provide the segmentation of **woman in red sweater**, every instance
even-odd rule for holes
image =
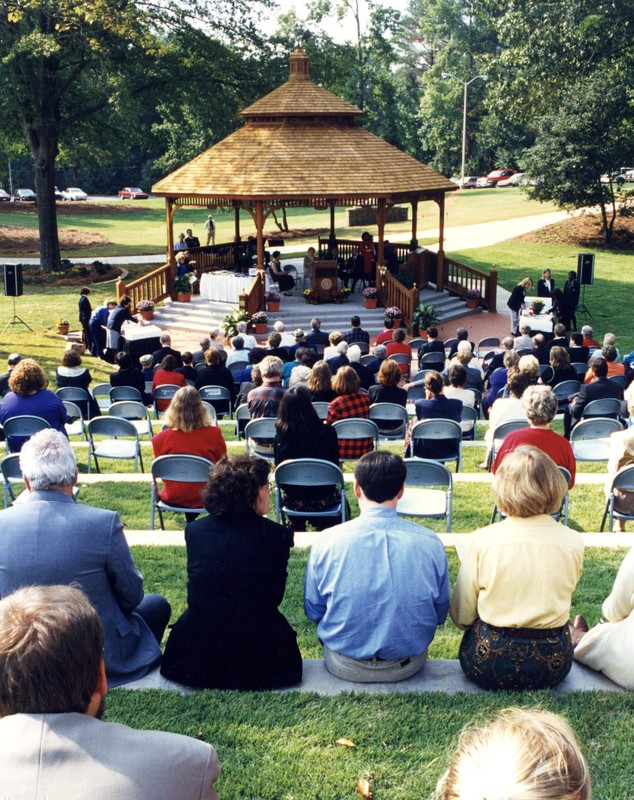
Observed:
[[[152,381],[152,395],[157,387],[163,385],[170,385],[187,386],[186,380],[182,374],[175,371],[178,366],[178,362],[174,356],[168,354],[163,359],[159,368],[155,370]],[[166,411],[170,404],[170,399],[158,399],[156,402],[157,411]]]
[[[186,385],[176,393],[164,417],[165,428],[151,440],[155,457],[174,454],[182,454],[202,456],[215,463],[227,454],[226,444],[220,429],[212,424],[196,389]],[[164,489],[160,493],[160,497],[163,501],[187,507],[201,507],[201,492],[206,483],[186,483],[175,481],[165,481]],[[196,515],[186,515],[189,521],[195,520]]]

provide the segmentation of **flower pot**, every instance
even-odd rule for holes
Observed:
[[[478,307],[479,305],[479,299],[475,298],[467,298],[467,302],[466,304],[468,309],[474,309]]]
[[[393,318],[394,324],[394,329],[396,329],[400,328],[402,323],[402,319],[400,318]]]
[[[378,298],[364,298],[364,307],[367,309],[376,309],[378,304]]]
[[[271,312],[278,312],[280,307],[280,302],[278,301],[268,301],[267,304],[267,310]]]
[[[255,328],[255,331],[256,335],[263,335],[267,333],[267,329],[268,325],[267,323],[256,323],[254,324]]]
[[[62,335],[67,335],[69,332],[69,328],[70,328],[69,324],[65,324],[67,325],[58,325],[57,328],[59,334]]]
[[[178,302],[187,303],[191,301],[191,292],[187,292],[189,293],[178,293],[177,296],[177,300]]]
[[[148,321],[153,320],[154,316],[154,310],[150,310],[148,311],[139,311],[138,313],[141,317],[144,320]]]

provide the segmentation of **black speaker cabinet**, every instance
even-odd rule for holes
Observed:
[[[16,265],[8,265],[4,264],[4,292],[5,296],[16,297],[22,296],[23,292],[23,286],[22,267],[20,264]]]
[[[594,268],[595,256],[591,253],[580,253],[578,256],[578,267],[577,269],[580,285],[592,285],[594,281]]]

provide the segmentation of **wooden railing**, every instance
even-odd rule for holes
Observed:
[[[169,296],[172,289],[173,282],[170,264],[165,264],[140,278],[127,284],[123,280],[119,279],[116,285],[118,299],[127,294],[132,298],[132,308],[136,309],[137,304],[142,300],[151,300],[156,303],[164,299]]]
[[[196,262],[196,271],[200,274],[207,272],[226,269],[231,270],[242,269],[247,246],[247,242],[242,242],[236,243],[232,242],[214,245],[191,248],[189,248],[190,259]]]
[[[497,292],[497,270],[492,270],[488,273],[472,268],[451,259],[444,257],[443,289],[458,295],[465,297],[470,290],[479,292],[481,305],[492,312],[496,312]]]
[[[382,305],[386,308],[396,306],[401,310],[403,323],[408,327],[411,325],[414,313],[419,303],[419,289],[415,286],[409,290],[385,269],[377,270],[377,277],[376,286],[379,293],[379,298]]]
[[[358,240],[337,239],[338,257],[343,259],[346,263],[351,257],[355,257],[359,252],[360,239]],[[406,263],[410,249],[410,245],[403,243],[391,243],[390,246],[395,250],[399,263]],[[330,257],[330,248],[329,239],[318,239],[318,256],[320,260],[328,260]]]
[[[263,311],[265,307],[264,297],[265,287],[265,273],[259,269],[250,286],[246,291],[241,293],[239,297],[239,309],[246,311],[251,316],[258,311]]]

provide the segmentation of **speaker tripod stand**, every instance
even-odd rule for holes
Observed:
[[[585,297],[586,285],[584,284],[582,288],[582,294],[581,303],[577,307],[576,311],[581,314],[583,314],[588,317],[592,319],[592,315],[587,307],[585,303]]]
[[[29,325],[16,314],[16,299],[14,295],[13,300],[13,315],[10,321],[6,325],[2,332],[4,334],[10,326],[22,324],[30,331],[33,332]]]

